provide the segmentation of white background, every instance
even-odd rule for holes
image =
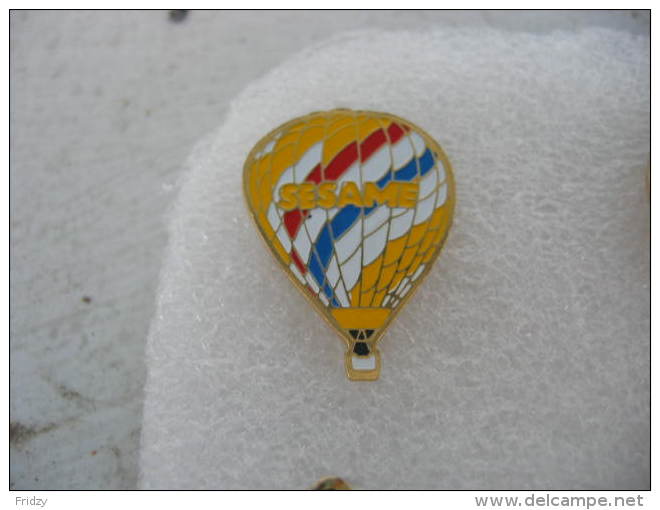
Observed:
[[[181,164],[196,141],[221,123],[228,101],[245,85],[296,51],[340,31],[363,27],[404,28],[461,24],[498,26],[514,30],[539,31],[597,25],[648,34],[649,14],[625,12],[562,13],[452,12],[192,12],[182,22],[173,23],[164,11],[124,12],[15,11],[10,15],[11,281],[10,329],[11,345],[11,486],[18,489],[133,488],[136,483],[144,372],[143,347],[153,307],[165,237],[166,212],[173,197]]]

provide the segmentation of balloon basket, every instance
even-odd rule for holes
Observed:
[[[381,362],[380,353],[377,348],[364,342],[352,342],[348,350],[345,354],[345,365],[347,377],[351,380],[356,381],[374,381],[378,379],[380,374]]]

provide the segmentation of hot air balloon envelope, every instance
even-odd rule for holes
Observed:
[[[266,244],[297,286],[346,342],[345,361],[347,376],[354,380],[375,380],[379,377],[381,363],[377,343],[386,328],[428,272],[439,253],[451,225],[455,200],[454,181],[450,162],[439,145],[425,132],[410,122],[391,114],[341,109],[314,113],[285,123],[260,140],[249,154],[244,169],[244,189],[250,211]]]

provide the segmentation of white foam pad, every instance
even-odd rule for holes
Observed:
[[[170,221],[171,238],[146,355],[148,368],[142,449],[142,488],[306,489],[322,476],[339,475],[355,488],[643,489],[649,486],[649,205],[643,174],[649,147],[649,39],[597,28],[538,35],[490,30],[457,29],[420,33],[358,33],[334,39],[287,62],[247,88],[233,103],[223,126],[195,150]],[[423,285],[380,342],[383,367],[379,382],[353,383],[344,377],[344,345],[288,280],[265,247],[249,217],[242,194],[242,167],[249,150],[269,130],[298,115],[339,107],[384,111],[403,116],[427,130],[444,147],[455,169],[458,196],[455,223],[440,259]]]

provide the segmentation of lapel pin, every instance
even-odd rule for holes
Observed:
[[[345,364],[347,377],[352,380],[377,380],[382,360],[376,345],[388,326],[426,276],[440,252],[452,222],[455,199],[455,185],[450,162],[440,146],[424,131],[405,119],[386,113],[338,109],[312,113],[285,123],[261,139],[249,154],[244,167],[244,190],[249,208],[260,234],[275,257],[296,286],[343,339],[346,345]]]

